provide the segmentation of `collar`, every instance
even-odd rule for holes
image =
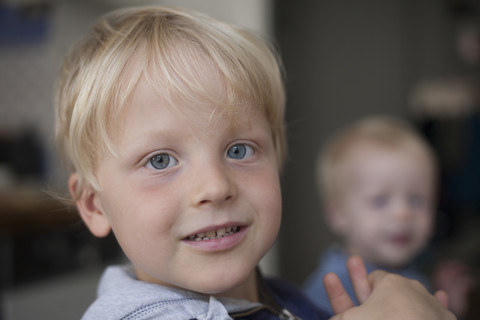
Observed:
[[[268,288],[267,284],[259,268],[257,266],[256,271],[256,275],[257,287],[259,298],[260,305],[254,307],[247,310],[228,313],[233,318],[240,318],[251,315],[259,311],[264,310],[274,315],[278,316],[279,319],[292,320],[302,320],[298,317],[297,317],[287,309],[282,307],[275,299]]]

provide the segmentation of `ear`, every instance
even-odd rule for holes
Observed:
[[[330,201],[325,207],[325,214],[327,222],[329,226],[335,234],[339,235],[343,235],[346,231],[346,218],[344,213],[340,205],[334,201]]]
[[[90,186],[83,187],[83,190],[77,190],[79,187],[79,179],[78,174],[75,173],[70,176],[68,183],[70,192],[72,196],[76,201],[77,208],[82,219],[92,234],[97,237],[104,237],[108,235],[111,229],[110,223],[101,205],[100,200],[98,197],[98,193]],[[76,199],[76,195],[80,194],[80,198]]]

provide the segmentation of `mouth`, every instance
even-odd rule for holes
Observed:
[[[191,235],[185,238],[185,240],[190,241],[202,241],[222,238],[236,233],[240,231],[242,227],[238,226],[230,226],[228,227],[224,227],[214,230],[207,231],[205,232],[201,232],[194,234]]]
[[[408,234],[396,234],[398,235],[393,235],[390,239],[391,242],[396,245],[405,245],[409,244],[411,240],[411,236]]]

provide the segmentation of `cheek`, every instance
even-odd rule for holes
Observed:
[[[270,232],[276,236],[281,220],[282,208],[282,204],[280,184],[278,174],[276,171],[269,174],[257,175],[254,180],[256,181],[251,181],[249,185],[255,186],[247,189],[255,203],[257,207],[258,218],[264,222]]]
[[[429,238],[430,237],[432,232],[433,232],[433,222],[434,218],[432,214],[426,213],[420,216],[417,220],[415,224],[417,231],[419,235],[425,238]]]
[[[276,172],[270,176],[269,180],[268,185],[263,188],[266,194],[264,195],[270,200],[266,203],[274,215],[279,216],[281,215],[282,203],[282,199],[280,183],[279,178]]]
[[[368,241],[368,239],[374,240],[379,233],[380,235],[382,228],[382,222],[380,218],[375,214],[368,211],[363,212],[359,211],[352,215],[352,217],[350,220],[350,228],[349,232],[356,235],[356,237],[364,241]]]
[[[132,188],[124,187],[117,190],[114,188],[109,189],[109,194],[105,196],[104,207],[114,233],[121,247],[127,252],[131,246],[138,248],[148,246],[148,241],[160,234],[167,234],[174,224],[176,215],[172,197],[162,196],[149,190],[141,190],[141,192],[137,192]]]

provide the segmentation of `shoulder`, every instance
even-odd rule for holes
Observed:
[[[328,297],[323,284],[323,279],[326,274],[330,272],[336,273],[345,288],[349,294],[353,295],[353,288],[350,282],[348,271],[346,267],[346,262],[348,257],[338,245],[331,245],[322,256],[317,267],[307,278],[303,285],[303,290],[308,297],[318,306],[333,313]]]
[[[325,272],[337,272],[340,270],[346,270],[346,262],[348,259],[349,255],[344,252],[338,245],[332,245],[325,253],[322,257],[320,265]]]
[[[340,279],[348,278],[348,272],[346,266],[346,262],[349,256],[345,254],[338,245],[331,245],[322,256],[319,261],[319,263],[316,268],[307,278],[304,284],[304,288],[315,288],[311,290],[317,290],[323,286],[323,278],[326,274],[330,272],[334,272],[338,275]]]
[[[110,267],[105,271],[99,284],[98,297],[88,309],[81,320],[87,320],[100,319],[104,320],[133,319],[139,320],[144,319],[180,319],[203,318],[209,314],[217,316],[220,318],[228,317],[228,312],[220,302],[216,300],[206,296],[182,290],[178,290],[136,280],[129,272],[128,268],[118,267]]]

